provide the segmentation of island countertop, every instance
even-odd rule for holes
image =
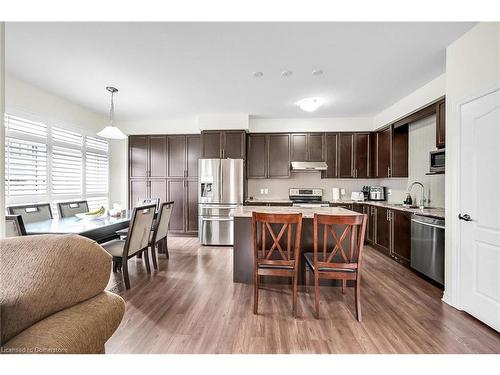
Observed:
[[[242,205],[235,208],[232,214],[233,217],[252,217],[252,212],[258,212],[272,214],[281,214],[302,213],[303,218],[313,218],[315,213],[329,215],[342,215],[349,216],[361,215],[363,214],[340,207],[316,207],[312,208],[294,207],[284,207],[262,206],[242,206]]]

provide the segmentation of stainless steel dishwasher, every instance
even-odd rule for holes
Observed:
[[[444,284],[444,256],[445,234],[445,220],[413,214],[411,221],[411,267],[421,273],[442,285]]]

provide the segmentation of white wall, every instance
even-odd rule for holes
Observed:
[[[5,218],[3,214],[5,211],[5,183],[4,185],[5,177],[5,154],[4,150],[5,140],[4,115],[0,115],[0,239],[4,237],[5,229]],[[5,61],[4,57],[5,45],[5,40],[4,35],[5,27],[4,22],[0,22],[0,114],[4,114],[4,91],[5,87],[4,82],[4,65]]]
[[[371,131],[373,127],[372,117],[360,117],[358,118],[295,118],[291,119],[283,118],[250,118],[249,130],[252,132],[316,132],[355,131]]]
[[[415,112],[430,103],[445,95],[446,83],[446,74],[441,75],[413,92],[374,116],[373,121],[373,130],[378,129],[405,116],[410,113]]]
[[[460,103],[477,96],[491,89],[500,87],[500,23],[480,23],[447,48],[446,59],[446,188],[446,236],[445,259],[445,286],[444,301],[460,309],[459,290],[459,240],[460,236],[458,215],[460,211],[459,198],[459,179],[460,137],[458,108]]]

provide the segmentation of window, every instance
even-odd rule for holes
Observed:
[[[86,135],[70,130],[27,120],[12,115],[5,115],[6,138],[5,147],[6,171],[5,175],[6,201],[7,205],[41,202],[51,202],[54,216],[57,216],[56,202],[87,199],[90,210],[102,206],[108,207],[108,142],[100,138]]]

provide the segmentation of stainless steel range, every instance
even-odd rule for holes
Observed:
[[[329,207],[329,202],[323,200],[323,190],[319,188],[289,188],[289,198],[292,202],[292,206],[297,207],[309,208],[320,207]]]

